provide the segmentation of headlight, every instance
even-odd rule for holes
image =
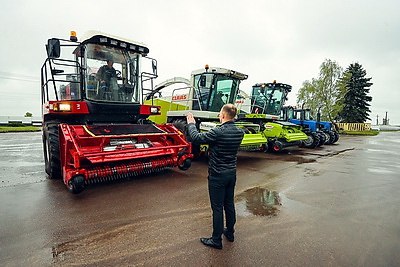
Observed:
[[[155,114],[159,113],[159,108],[157,107],[151,107],[150,109],[150,113]]]
[[[59,110],[62,111],[71,111],[71,105],[69,104],[62,104],[62,102],[59,106]]]
[[[50,109],[52,109],[54,111],[59,112],[57,111],[63,112],[67,111],[67,112],[71,111],[71,105],[68,103],[52,103],[54,104],[50,105]]]

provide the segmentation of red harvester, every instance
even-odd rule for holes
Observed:
[[[160,106],[142,105],[145,95],[152,93],[153,79],[157,77],[157,60],[146,57],[150,50],[143,44],[99,32],[90,32],[79,43],[73,31],[70,40],[54,38],[48,40],[46,47],[48,56],[41,70],[43,117],[43,136],[45,168],[50,178],[61,178],[72,193],[80,193],[87,184],[138,175],[177,166],[184,171],[190,167],[192,158],[191,147],[181,132],[171,124],[156,125],[146,118],[151,115],[160,115]],[[150,65],[147,72],[145,61]]]

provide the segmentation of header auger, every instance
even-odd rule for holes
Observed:
[[[156,125],[147,119],[151,115],[160,115],[160,106],[143,104],[144,95],[152,92],[153,79],[157,77],[157,61],[147,57],[149,49],[143,44],[100,32],[89,32],[79,43],[74,33],[69,40],[55,38],[49,39],[46,46],[47,58],[41,69],[41,80],[43,115],[43,138],[45,165],[46,172],[50,178],[61,178],[72,193],[80,193],[87,184],[129,177],[177,166],[184,171],[190,167],[192,155],[190,145],[185,139],[183,133],[172,124]],[[149,66],[145,67],[145,61]]]

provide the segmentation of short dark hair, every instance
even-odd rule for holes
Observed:
[[[226,114],[229,119],[234,119],[237,114],[237,108],[232,104],[226,104],[222,107],[222,111]]]

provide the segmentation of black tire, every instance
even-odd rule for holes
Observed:
[[[187,122],[185,120],[181,119],[177,119],[172,122],[175,127],[179,130],[187,137]]]
[[[188,170],[190,168],[191,164],[191,160],[192,159],[189,158],[185,159],[182,163],[182,165],[178,165],[178,168],[181,170]]]
[[[319,147],[325,144],[326,138],[325,134],[323,132],[319,132],[318,135],[320,139],[318,144],[317,146]]]
[[[45,163],[45,170],[48,175],[50,179],[61,179],[62,175],[61,168],[60,156],[59,139],[59,130],[57,124],[49,124],[45,126],[43,134],[43,147]]]
[[[79,175],[72,177],[70,181],[69,179],[68,185],[68,188],[70,192],[74,194],[78,194],[82,192],[85,188],[85,184],[84,182],[85,180],[83,176],[81,175]]]
[[[330,130],[328,133],[330,138],[329,137],[329,142],[326,143],[329,145],[333,144],[336,138],[334,131]]]
[[[336,143],[339,139],[339,133],[336,131],[331,131],[334,133],[335,137],[332,143],[332,144]]]
[[[319,135],[316,134],[318,133],[312,132],[311,133],[307,133],[308,139],[303,141],[303,146],[307,148],[315,148],[320,143],[320,139]]]
[[[328,133],[330,132],[325,132],[324,130],[323,134],[325,135],[325,140],[324,144],[330,144],[331,138],[330,134]]]
[[[265,152],[266,154],[269,150],[269,146],[271,146],[267,143],[265,144],[263,144],[261,148],[261,151]]]
[[[278,141],[275,141],[272,145],[272,150],[275,152],[281,152],[283,149],[282,143]]]
[[[264,148],[264,152],[272,153],[279,152],[283,149],[279,141],[277,144],[276,141],[269,141],[267,145]]]

